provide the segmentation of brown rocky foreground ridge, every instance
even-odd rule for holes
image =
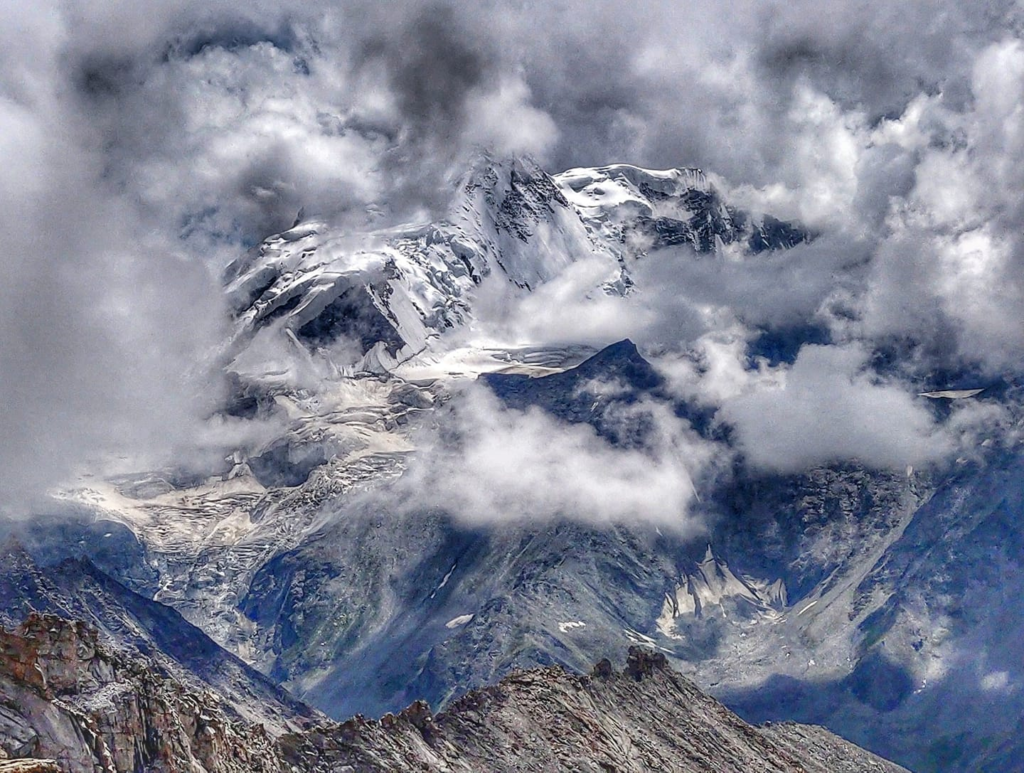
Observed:
[[[903,770],[817,727],[785,724],[754,728],[671,669],[662,654],[631,647],[624,670],[618,671],[605,659],[588,675],[576,675],[555,667],[516,672],[494,686],[470,692],[436,716],[422,701],[378,721],[358,716],[340,724],[326,720],[274,736],[262,726],[244,718],[216,692],[185,685],[141,652],[118,651],[102,642],[95,629],[52,615],[32,614],[14,631],[0,630],[0,747],[12,760],[0,759],[0,773],[61,770],[70,773],[154,772],[159,773],[358,773],[374,771],[428,771],[468,773],[477,771],[680,772],[894,773]]]

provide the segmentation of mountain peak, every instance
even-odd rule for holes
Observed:
[[[583,379],[618,380],[634,390],[647,391],[659,388],[665,381],[642,355],[636,345],[628,337],[606,347],[579,365],[576,371]]]
[[[282,328],[288,339],[285,349],[299,349],[330,360],[327,369],[343,373],[388,371],[423,352],[443,350],[447,333],[473,322],[478,287],[486,282],[497,292],[513,296],[528,293],[565,274],[576,261],[586,259],[605,266],[596,278],[596,290],[624,294],[634,284],[630,274],[635,261],[649,252],[667,247],[690,248],[697,254],[711,254],[727,248],[750,252],[790,247],[811,237],[797,226],[765,218],[761,220],[726,205],[700,169],[649,170],[623,163],[550,175],[530,156],[497,157],[482,151],[470,161],[448,215],[437,222],[358,234],[336,234],[321,223],[306,222],[266,240],[227,273],[229,305],[237,311],[236,348],[245,349],[261,328]],[[336,362],[342,352],[349,361]]]

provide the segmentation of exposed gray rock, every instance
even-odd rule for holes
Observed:
[[[85,621],[105,645],[129,659],[141,653],[153,661],[159,669],[181,683],[197,690],[212,692],[249,722],[265,725],[271,733],[281,733],[322,718],[319,713],[300,702],[263,675],[220,647],[201,631],[183,619],[177,611],[134,593],[101,572],[86,559],[66,560],[54,566],[41,567],[16,543],[8,543],[0,552],[0,624],[13,628],[30,613],[46,613]]]
[[[803,758],[809,773],[849,773],[872,771],[883,773],[902,769],[889,762],[853,745],[822,727],[788,722],[767,723],[757,729],[777,745]]]
[[[635,771],[820,773],[826,771],[896,773],[901,770],[815,728],[792,728],[763,732],[749,725],[670,668],[663,654],[631,648],[624,671],[616,673],[605,660],[588,676],[574,675],[558,667],[516,672],[495,686],[471,692],[436,717],[422,701],[378,721],[357,717],[341,724],[330,723],[273,739],[265,730],[238,717],[213,694],[198,692],[174,680],[148,658],[111,652],[100,642],[97,630],[52,615],[32,615],[15,631],[0,630],[0,745],[5,752],[57,759],[64,773],[195,773],[321,773],[413,770],[445,772],[504,771]],[[55,769],[50,761],[20,761],[11,773],[47,773]]]
[[[358,717],[335,728],[281,740],[287,759],[297,766],[315,758],[314,773],[342,770],[361,772],[403,770],[478,772],[573,771],[578,773],[672,771],[683,773],[781,772],[828,773],[857,772],[896,773],[903,770],[816,728],[794,728],[777,743],[775,730],[768,734],[747,724],[672,669],[662,654],[632,647],[624,671],[616,672],[603,660],[589,677],[571,674],[558,667],[515,672],[495,686],[471,692],[451,705],[447,711],[431,717],[422,703],[376,722]]]
[[[63,773],[119,773],[126,771],[153,773],[192,773],[198,769],[211,773],[275,773],[280,770],[271,738],[262,727],[237,719],[215,694],[186,688],[151,659],[115,653],[101,644],[96,629],[51,615],[32,614],[13,632],[0,629],[0,744],[8,754],[55,759]]]

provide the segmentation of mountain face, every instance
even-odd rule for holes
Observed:
[[[238,716],[214,697],[181,683],[145,655],[110,651],[94,628],[55,616],[32,614],[15,631],[0,630],[0,740],[8,753],[45,759],[0,762],[0,770],[81,773],[127,771],[173,773],[200,770],[216,773],[427,770],[431,771],[567,770],[778,771],[896,771],[901,770],[817,728],[794,726],[754,729],[669,669],[663,656],[633,649],[622,673],[603,660],[590,677],[573,676],[557,668],[517,673],[497,686],[470,693],[437,717],[421,702],[378,722],[358,717],[340,725],[328,722],[295,732],[270,734],[261,726]]]
[[[435,222],[350,235],[310,221],[268,239],[228,268],[224,281],[236,323],[226,353],[232,390],[223,415],[252,430],[217,464],[89,480],[63,495],[47,518],[17,530],[28,558],[7,558],[4,621],[11,626],[30,608],[78,617],[144,653],[169,652],[176,677],[268,714],[267,727],[296,710],[244,667],[241,661],[333,717],[396,712],[419,698],[438,708],[463,706],[466,692],[523,668],[557,665],[584,672],[600,657],[622,658],[637,643],[657,649],[670,663],[752,720],[817,722],[918,771],[1020,770],[1020,617],[1015,611],[1024,559],[1016,527],[1023,503],[1020,445],[980,442],[977,457],[934,471],[880,472],[850,461],[783,475],[756,473],[736,465],[702,490],[699,506],[707,526],[698,534],[630,523],[604,525],[578,520],[465,519],[437,502],[418,507],[392,497],[426,435],[441,437],[469,382],[486,389],[512,415],[542,415],[562,425],[589,428],[612,448],[642,448],[657,426],[634,406],[655,402],[703,438],[729,445],[729,430],[708,407],[674,395],[657,369],[627,340],[596,351],[586,346],[526,347],[473,342],[485,304],[535,294],[586,259],[594,269],[593,294],[630,295],[639,266],[683,245],[692,261],[760,260],[815,238],[800,226],[732,208],[698,170],[654,171],[619,165],[548,175],[529,161],[481,158],[458,183],[448,216]],[[822,332],[811,327],[765,333],[749,354],[783,360]],[[830,742],[816,731],[777,729],[763,731],[779,746]],[[966,399],[995,400],[1019,421],[1020,392],[1012,387]],[[368,734],[407,749],[372,722]],[[215,643],[232,653],[189,658]],[[219,664],[215,679],[201,667],[207,656]],[[303,735],[293,751],[319,742]]]
[[[472,291],[492,276],[527,293],[552,280],[582,257],[599,260],[604,269],[601,291],[622,294],[631,288],[630,270],[636,259],[660,247],[685,244],[704,254],[732,246],[749,253],[788,248],[812,238],[796,225],[727,207],[699,169],[652,171],[625,165],[573,170],[551,177],[526,158],[499,163],[485,156],[476,163],[459,186],[447,220],[424,225],[395,228],[361,236],[335,235],[322,223],[305,223],[267,240],[226,270],[227,294],[237,314],[236,343],[241,348],[260,331],[274,325],[285,329],[294,342],[314,351],[335,348],[342,339],[353,362],[349,370],[388,370],[424,351],[430,341],[473,320]]]
[[[173,609],[131,591],[84,559],[67,559],[54,566],[41,568],[19,544],[9,544],[0,554],[0,624],[12,630],[28,616],[46,614],[86,624],[107,642],[115,644],[125,658],[146,656],[162,674],[194,689],[216,694],[232,713],[279,733],[300,728],[321,718],[320,714],[295,699],[276,684],[222,648]]]
[[[282,769],[275,763],[273,743],[262,725],[246,721],[214,694],[185,686],[157,662],[136,653],[113,652],[101,643],[98,630],[57,616],[32,614],[14,631],[0,630],[0,694],[4,702],[0,741],[10,755],[53,759],[65,773],[132,771],[272,771]]]

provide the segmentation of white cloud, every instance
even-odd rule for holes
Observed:
[[[770,367],[764,359],[751,364],[747,352],[752,336],[751,331],[736,323],[705,334],[695,341],[686,352],[664,352],[652,359],[660,373],[667,379],[670,390],[684,400],[717,406],[757,389],[780,388],[786,373],[782,367]]]
[[[514,155],[527,154],[544,161],[557,139],[558,132],[554,122],[548,114],[532,105],[529,87],[521,78],[506,77],[501,79],[495,89],[472,95],[466,104],[469,117],[466,133],[467,141],[490,149],[500,155]]]
[[[567,424],[538,409],[523,411],[503,408],[486,387],[473,386],[458,396],[452,411],[444,418],[442,437],[420,437],[421,449],[398,489],[405,494],[405,507],[442,509],[467,522],[478,524],[543,521],[561,518],[595,524],[650,524],[688,534],[698,530],[702,523],[690,512],[696,497],[694,483],[708,473],[716,451],[662,406],[646,405],[635,409],[655,414],[655,432],[644,448],[616,447],[585,424]]]
[[[899,385],[882,381],[867,368],[867,352],[857,345],[841,347],[805,345],[781,382],[762,386],[725,402],[719,416],[735,427],[738,444],[750,463],[756,467],[781,472],[795,472],[820,464],[854,459],[868,466],[895,469],[937,461],[947,456],[954,447],[923,404]]]
[[[987,692],[996,691],[1002,692],[1007,690],[1010,685],[1009,673],[1006,671],[993,671],[984,675],[981,680],[980,685],[982,689]]]

